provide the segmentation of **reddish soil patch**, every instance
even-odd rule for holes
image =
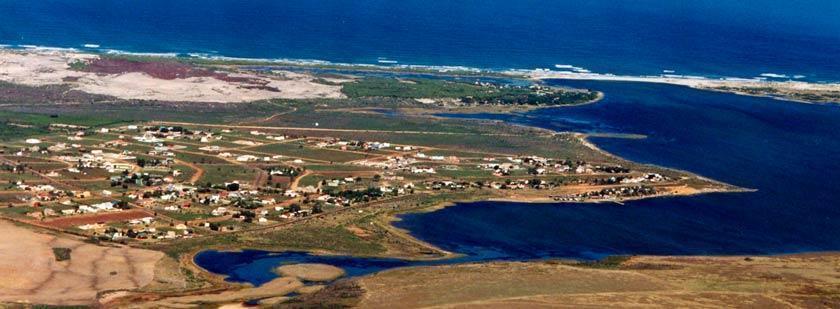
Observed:
[[[153,214],[144,209],[133,209],[124,211],[85,215],[79,215],[48,220],[42,222],[42,224],[53,227],[62,228],[67,228],[87,224],[130,220],[153,216]]]
[[[84,70],[88,72],[107,74],[120,74],[134,72],[141,72],[156,78],[165,80],[182,79],[194,77],[209,77],[228,82],[237,83],[241,83],[243,88],[254,89],[259,89],[278,92],[280,91],[273,87],[267,86],[268,82],[257,78],[243,77],[234,77],[224,73],[196,67],[190,65],[172,61],[164,61],[144,62],[113,58],[97,58],[99,59],[90,60]]]
[[[274,175],[276,176],[271,176],[271,180],[270,183],[273,184],[288,184],[291,182],[291,178],[287,176],[278,176]]]

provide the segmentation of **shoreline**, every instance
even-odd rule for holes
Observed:
[[[718,189],[702,189],[689,192],[687,191],[659,193],[654,195],[633,197],[615,200],[591,200],[562,202],[545,197],[513,198],[501,196],[496,196],[448,200],[424,207],[402,210],[383,216],[377,220],[382,226],[397,237],[422,246],[443,254],[442,256],[436,257],[409,256],[388,254],[361,255],[320,250],[295,250],[295,249],[276,251],[244,246],[240,247],[210,248],[196,251],[186,254],[191,262],[206,273],[225,279],[224,275],[213,273],[195,264],[194,259],[198,253],[208,250],[235,252],[240,252],[244,250],[257,250],[271,252],[304,252],[308,254],[322,256],[347,256],[355,258],[383,258],[398,259],[408,261],[443,261],[465,256],[461,253],[448,251],[414,236],[411,231],[397,227],[393,223],[400,220],[401,215],[432,212],[461,204],[488,202],[507,202],[527,204],[554,204],[563,203],[580,204],[584,206],[592,204],[614,203],[619,204],[638,200],[695,196],[703,194],[724,193],[755,192],[755,189],[742,188],[695,174],[691,172],[650,164],[638,163],[634,163],[691,175],[703,180],[727,187]],[[570,133],[585,146],[607,156],[624,161],[633,162],[601,149],[586,138],[592,135],[598,135],[575,132],[562,132],[523,124],[505,123],[509,125],[531,129],[549,134],[557,134]],[[594,100],[580,104],[593,104],[603,100],[604,93],[599,91],[599,97]],[[620,138],[645,138],[645,136],[630,135],[628,136],[616,136]],[[440,117],[434,115],[424,114],[429,117]],[[552,108],[561,108],[565,106],[552,106]],[[479,118],[471,121],[484,121]],[[271,127],[259,127],[263,129],[268,129]]]
[[[60,47],[25,44],[0,44],[0,50],[5,50],[27,52],[53,52],[98,55],[152,58],[203,61],[209,64],[215,63],[221,65],[227,64],[252,65],[283,65],[307,67],[358,69],[370,69],[378,71],[391,71],[452,73],[494,74],[496,76],[534,76],[547,73],[554,76],[547,79],[571,79],[657,82],[651,79],[665,79],[743,81],[754,81],[771,83],[790,81],[809,84],[840,84],[840,80],[807,80],[798,75],[790,76],[782,74],[766,73],[753,77],[746,77],[711,75],[680,75],[669,73],[658,76],[652,75],[624,75],[608,73],[597,73],[574,66],[568,65],[555,65],[558,70],[541,68],[498,68],[478,67],[463,65],[449,65],[417,64],[393,62],[379,62],[373,63],[357,62],[346,62],[318,59],[275,57],[271,58],[227,56],[203,52],[145,52],[85,46],[75,47]]]
[[[739,95],[770,98],[790,102],[812,104],[840,104],[840,82],[817,82],[799,81],[791,79],[787,80],[769,80],[765,78],[713,78],[701,76],[668,75],[650,76],[635,76],[592,73],[583,73],[559,71],[533,70],[529,71],[513,70],[508,72],[511,76],[522,75],[529,79],[538,81],[551,80],[576,80],[614,82],[631,82],[664,84],[688,87],[694,89],[727,93]],[[815,101],[799,98],[805,95],[828,95]]]
[[[105,49],[49,47],[29,45],[0,45],[0,52],[31,53],[83,57],[87,56],[135,58],[140,60],[159,61],[168,59],[200,66],[234,66],[247,70],[247,66],[276,66],[280,69],[328,69],[367,72],[390,72],[400,74],[427,74],[445,76],[470,76],[521,79],[536,81],[553,80],[580,80],[654,83],[684,86],[696,89],[759,97],[765,97],[790,102],[820,104],[840,104],[840,81],[801,80],[783,75],[774,76],[736,77],[693,76],[672,74],[650,75],[619,75],[608,73],[594,73],[586,71],[561,71],[549,69],[518,69],[514,68],[500,69],[447,65],[349,63],[312,59],[268,58],[244,58],[198,53],[150,53]],[[814,97],[814,94],[820,95],[825,97]]]
[[[415,209],[409,209],[382,216],[378,220],[387,231],[392,233],[398,238],[417,244],[421,244],[435,251],[445,253],[444,256],[425,259],[419,258],[413,258],[408,260],[445,260],[460,256],[460,254],[446,251],[433,244],[423,241],[412,235],[411,231],[401,229],[393,225],[394,220],[399,220],[399,215],[404,213],[429,212],[463,203],[510,201],[518,203],[545,203],[556,204],[562,202],[538,198],[526,198],[510,199],[482,196],[478,198],[454,199],[425,207],[419,207]],[[691,175],[703,180],[726,186],[727,188],[690,191],[677,191],[677,194],[673,191],[668,194],[658,194],[615,200],[591,200],[565,203],[585,204],[594,203],[618,203],[635,200],[654,198],[685,196],[690,196],[708,193],[739,192],[756,191],[754,190],[741,188],[707,178],[690,172],[658,166],[653,164],[635,163],[603,150],[586,138],[595,134],[574,133],[574,137],[578,138],[583,145],[611,157],[636,164],[645,165]],[[195,264],[195,255],[211,248],[206,248],[185,254],[183,258],[188,259],[187,265],[196,267],[202,274],[217,275]],[[405,257],[398,257],[387,255],[372,255],[368,256],[348,254],[326,251],[304,251],[311,254],[326,255],[342,255],[361,258],[368,257],[384,257],[405,259]],[[564,133],[534,126],[504,122],[508,125],[526,127],[534,130],[551,134],[557,134]],[[600,91],[598,97],[590,102],[586,102],[574,105],[591,104],[598,102],[605,96]],[[230,250],[245,250],[248,246],[229,246]],[[537,106],[533,108],[558,108],[566,106]],[[309,128],[309,130],[325,130],[336,131],[341,129],[315,129]],[[241,126],[254,128],[256,126]],[[262,128],[272,128],[270,127],[258,127]]]

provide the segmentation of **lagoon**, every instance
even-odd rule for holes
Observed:
[[[697,90],[679,86],[639,83],[580,81],[551,81],[557,85],[587,88],[603,91],[607,96],[599,103],[579,106],[543,109],[521,114],[491,115],[447,115],[451,117],[496,119],[563,131],[644,134],[646,139],[591,138],[600,148],[631,160],[687,170],[701,175],[758,191],[643,200],[618,204],[540,204],[485,202],[461,204],[429,213],[405,214],[396,224],[416,237],[447,250],[465,254],[464,258],[433,263],[556,258],[595,259],[618,254],[693,255],[772,254],[817,251],[840,250],[840,162],[840,140],[835,136],[840,130],[840,106],[805,104]],[[297,253],[290,257],[263,252],[223,253],[210,251],[197,256],[196,261],[210,271],[230,275],[232,280],[256,283],[274,277],[273,273],[255,270],[269,270],[281,263],[324,263],[344,267],[351,264],[363,271],[348,270],[349,275],[362,275],[389,268],[430,263],[343,257],[337,259]],[[212,256],[214,262],[207,264],[202,256]],[[224,258],[233,261],[216,267]]]

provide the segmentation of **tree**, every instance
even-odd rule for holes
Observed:
[[[323,212],[323,210],[321,204],[322,203],[318,203],[313,206],[312,211],[313,214],[318,214]]]
[[[301,208],[299,204],[295,203],[290,206],[290,212],[297,212],[301,210]]]

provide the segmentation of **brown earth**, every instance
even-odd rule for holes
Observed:
[[[0,271],[3,275],[0,281],[0,302],[7,303],[47,304],[56,305],[87,305],[95,303],[97,295],[100,291],[136,289],[147,285],[152,282],[155,276],[155,265],[164,255],[160,252],[122,247],[106,247],[89,244],[68,236],[56,236],[51,234],[35,232],[6,221],[0,221]],[[69,260],[58,261],[52,248],[70,248]]]
[[[294,277],[306,281],[313,281],[318,282],[331,281],[343,276],[345,272],[340,268],[331,265],[321,264],[305,264],[296,264],[277,267],[275,271],[280,275],[286,277]]]
[[[144,62],[115,58],[96,58],[88,61],[86,66],[83,71],[104,74],[121,74],[135,72],[144,73],[152,77],[164,80],[184,79],[195,77],[210,77],[222,81],[246,84],[244,87],[254,87],[251,89],[258,89],[279,92],[277,88],[266,86],[268,82],[257,78],[241,77],[235,77],[226,73],[213,71],[173,61]]]
[[[360,279],[360,285],[366,290],[359,307],[375,308],[458,307],[504,308],[529,307],[597,308],[610,307],[661,307],[712,308],[725,307],[750,308],[840,308],[840,253],[828,253],[771,257],[633,257],[613,269],[598,269],[557,262],[507,262],[396,269]]]

